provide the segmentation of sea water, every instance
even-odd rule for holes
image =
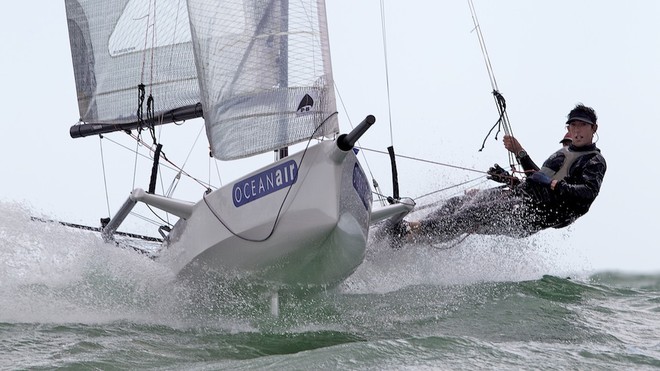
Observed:
[[[280,316],[270,315],[270,297],[248,282],[224,282],[219,276],[204,282],[184,282],[144,255],[105,244],[96,236],[54,224],[30,221],[30,211],[16,203],[0,203],[0,369],[166,369],[174,370],[263,369],[294,370],[327,369],[393,370],[474,369],[656,369],[660,367],[660,275],[593,273],[562,261],[559,253],[537,241],[471,237],[456,246],[408,246],[396,252],[385,245],[370,244],[366,260],[353,275],[336,288],[321,291],[285,290],[280,293]]]

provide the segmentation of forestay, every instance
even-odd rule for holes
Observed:
[[[334,135],[338,130],[336,116],[331,115],[336,111],[324,1],[320,0],[189,0],[188,4],[208,137],[215,157],[226,160],[268,151],[316,137]]]

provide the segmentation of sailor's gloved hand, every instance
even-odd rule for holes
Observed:
[[[495,164],[487,171],[488,177],[486,178],[500,183],[510,183],[512,177],[511,176],[508,172],[497,164]]]
[[[539,171],[538,171],[527,177],[528,180],[545,186],[550,186],[551,182],[552,182],[552,178],[547,175],[546,174]]]

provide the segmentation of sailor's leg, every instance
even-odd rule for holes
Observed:
[[[420,222],[418,228],[413,228],[416,240],[421,242],[425,241],[432,242],[444,242],[452,240],[465,233],[484,234],[495,234],[510,235],[512,231],[510,225],[515,225],[518,218],[516,211],[523,200],[510,192],[503,192],[495,190],[487,192],[482,192],[471,199],[465,200],[450,214],[435,213]]]
[[[439,218],[446,215],[450,215],[456,212],[466,201],[470,197],[466,196],[457,196],[448,199],[436,210],[431,213],[427,218]]]
[[[406,242],[407,236],[410,230],[406,221],[402,219],[389,219],[384,221],[372,235],[375,241],[387,241],[392,249],[399,249]]]
[[[422,223],[417,221],[395,220],[386,220],[383,225],[375,234],[377,240],[387,237],[392,248],[397,249],[401,248],[405,243],[412,242],[422,242],[422,238],[418,239],[416,238],[419,234]],[[461,196],[453,197],[445,201],[438,209],[434,211],[423,220],[440,220],[454,214],[465,204],[467,200],[473,197],[473,194]]]

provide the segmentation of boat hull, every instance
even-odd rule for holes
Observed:
[[[329,286],[344,280],[362,263],[365,254],[372,200],[368,182],[352,150],[340,151],[333,141],[325,141],[256,171],[239,180],[207,194],[193,206],[190,217],[179,220],[172,230],[158,259],[183,276],[205,275],[210,272],[242,276],[249,275],[277,284],[311,286]]]

